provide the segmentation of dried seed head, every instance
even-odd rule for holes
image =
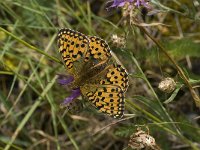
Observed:
[[[168,77],[164,79],[159,83],[159,84],[158,88],[162,91],[168,93],[170,93],[174,91],[176,87],[176,83],[173,78]]]
[[[119,35],[113,34],[111,38],[113,44],[117,46],[115,47],[123,47],[124,49],[126,42],[125,38],[121,36],[122,37],[117,36]]]
[[[157,145],[154,138],[144,131],[140,129],[142,128],[137,128],[137,132],[132,134],[130,138],[128,146],[132,148],[133,149],[138,149],[138,150],[142,149],[146,149],[159,150],[160,149]]]

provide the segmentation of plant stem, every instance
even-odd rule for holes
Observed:
[[[181,68],[181,67],[178,66],[178,65],[167,52],[164,48],[155,38],[150,35],[146,29],[142,26],[140,26],[139,22],[137,22],[133,24],[135,25],[150,38],[159,48],[166,56],[176,68],[180,77],[182,78],[185,83],[188,87],[195,102],[196,106],[200,108],[200,99],[198,95],[196,93],[192,86],[189,82],[188,76],[187,78],[186,76]]]

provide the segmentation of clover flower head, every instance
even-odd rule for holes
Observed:
[[[78,89],[74,89],[73,88],[72,93],[69,97],[65,98],[65,100],[64,100],[62,104],[61,102],[61,106],[62,106],[66,105],[70,103],[74,100],[81,95],[81,93],[80,88],[76,88]]]
[[[69,97],[65,98],[63,102],[61,103],[61,107],[67,105],[73,101],[75,99],[81,95],[81,93],[80,88],[75,88],[77,89],[73,89],[71,95]],[[64,85],[68,85],[74,81],[74,80],[73,76],[59,75],[57,81],[59,84]]]
[[[57,82],[62,85],[68,85],[73,82],[74,79],[73,76],[68,76],[59,74],[58,77]]]

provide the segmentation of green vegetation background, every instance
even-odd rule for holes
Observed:
[[[155,138],[157,144],[163,149],[200,149],[200,112],[195,103],[188,88],[178,75],[175,66],[161,53],[156,45],[137,27],[128,23],[123,26],[122,14],[120,9],[115,9],[106,10],[107,5],[105,0],[71,0],[61,1],[57,0],[53,1],[43,0],[0,0],[0,149],[12,149],[16,150],[29,149],[83,149],[88,150],[99,149],[127,149],[130,136],[140,126],[145,130],[147,125],[151,136]],[[95,35],[107,40],[111,48],[116,55],[129,72],[130,86],[126,95],[126,115],[123,120],[115,120],[96,111],[91,105],[86,103],[84,108],[76,112],[70,113],[59,107],[63,99],[70,95],[70,89],[61,86],[56,83],[56,75],[60,73],[66,74],[66,70],[60,61],[60,57],[56,43],[56,36],[59,28],[67,27],[81,32],[87,35]],[[154,10],[160,10],[149,17],[145,11],[139,12],[138,17],[148,24],[146,27],[151,35],[161,42],[170,55],[178,64],[182,68],[194,87],[198,90],[200,78],[200,0],[159,0],[152,0]],[[164,77],[173,77],[181,88],[177,88],[173,93],[164,93],[158,90],[158,84]],[[122,48],[118,47],[112,43],[111,37],[113,34],[124,35],[126,38],[126,47]],[[158,24],[151,26],[151,23],[162,23],[163,25]]]

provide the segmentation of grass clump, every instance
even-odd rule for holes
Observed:
[[[110,7],[112,3],[92,0],[88,1],[79,0],[69,1],[46,1],[32,0],[24,1],[16,0],[12,1],[6,0],[0,2],[0,102],[0,149],[14,149],[18,150],[27,149],[105,149],[130,149],[129,145],[130,136],[136,133],[139,126],[146,133],[142,135],[151,135],[155,140],[157,145],[150,148],[157,149],[192,149],[196,150],[200,148],[199,95],[198,97],[200,78],[199,44],[200,30],[198,13],[200,13],[199,2],[194,0],[189,3],[185,0],[168,2],[167,0],[158,1],[152,0],[147,7],[140,7],[127,3],[122,7]],[[95,108],[86,100],[78,97],[78,102],[84,104],[82,109],[70,113],[59,107],[63,99],[70,94],[70,90],[60,86],[56,81],[58,73],[67,74],[58,52],[56,37],[59,29],[64,27],[74,29],[88,35],[94,35],[106,40],[119,61],[129,72],[129,86],[126,96],[126,109],[124,118],[117,120],[97,112]],[[167,77],[172,77],[176,83],[175,91],[168,93],[158,90],[158,83]],[[112,35],[123,37],[123,44],[113,44]],[[148,125],[149,134],[146,129]]]

